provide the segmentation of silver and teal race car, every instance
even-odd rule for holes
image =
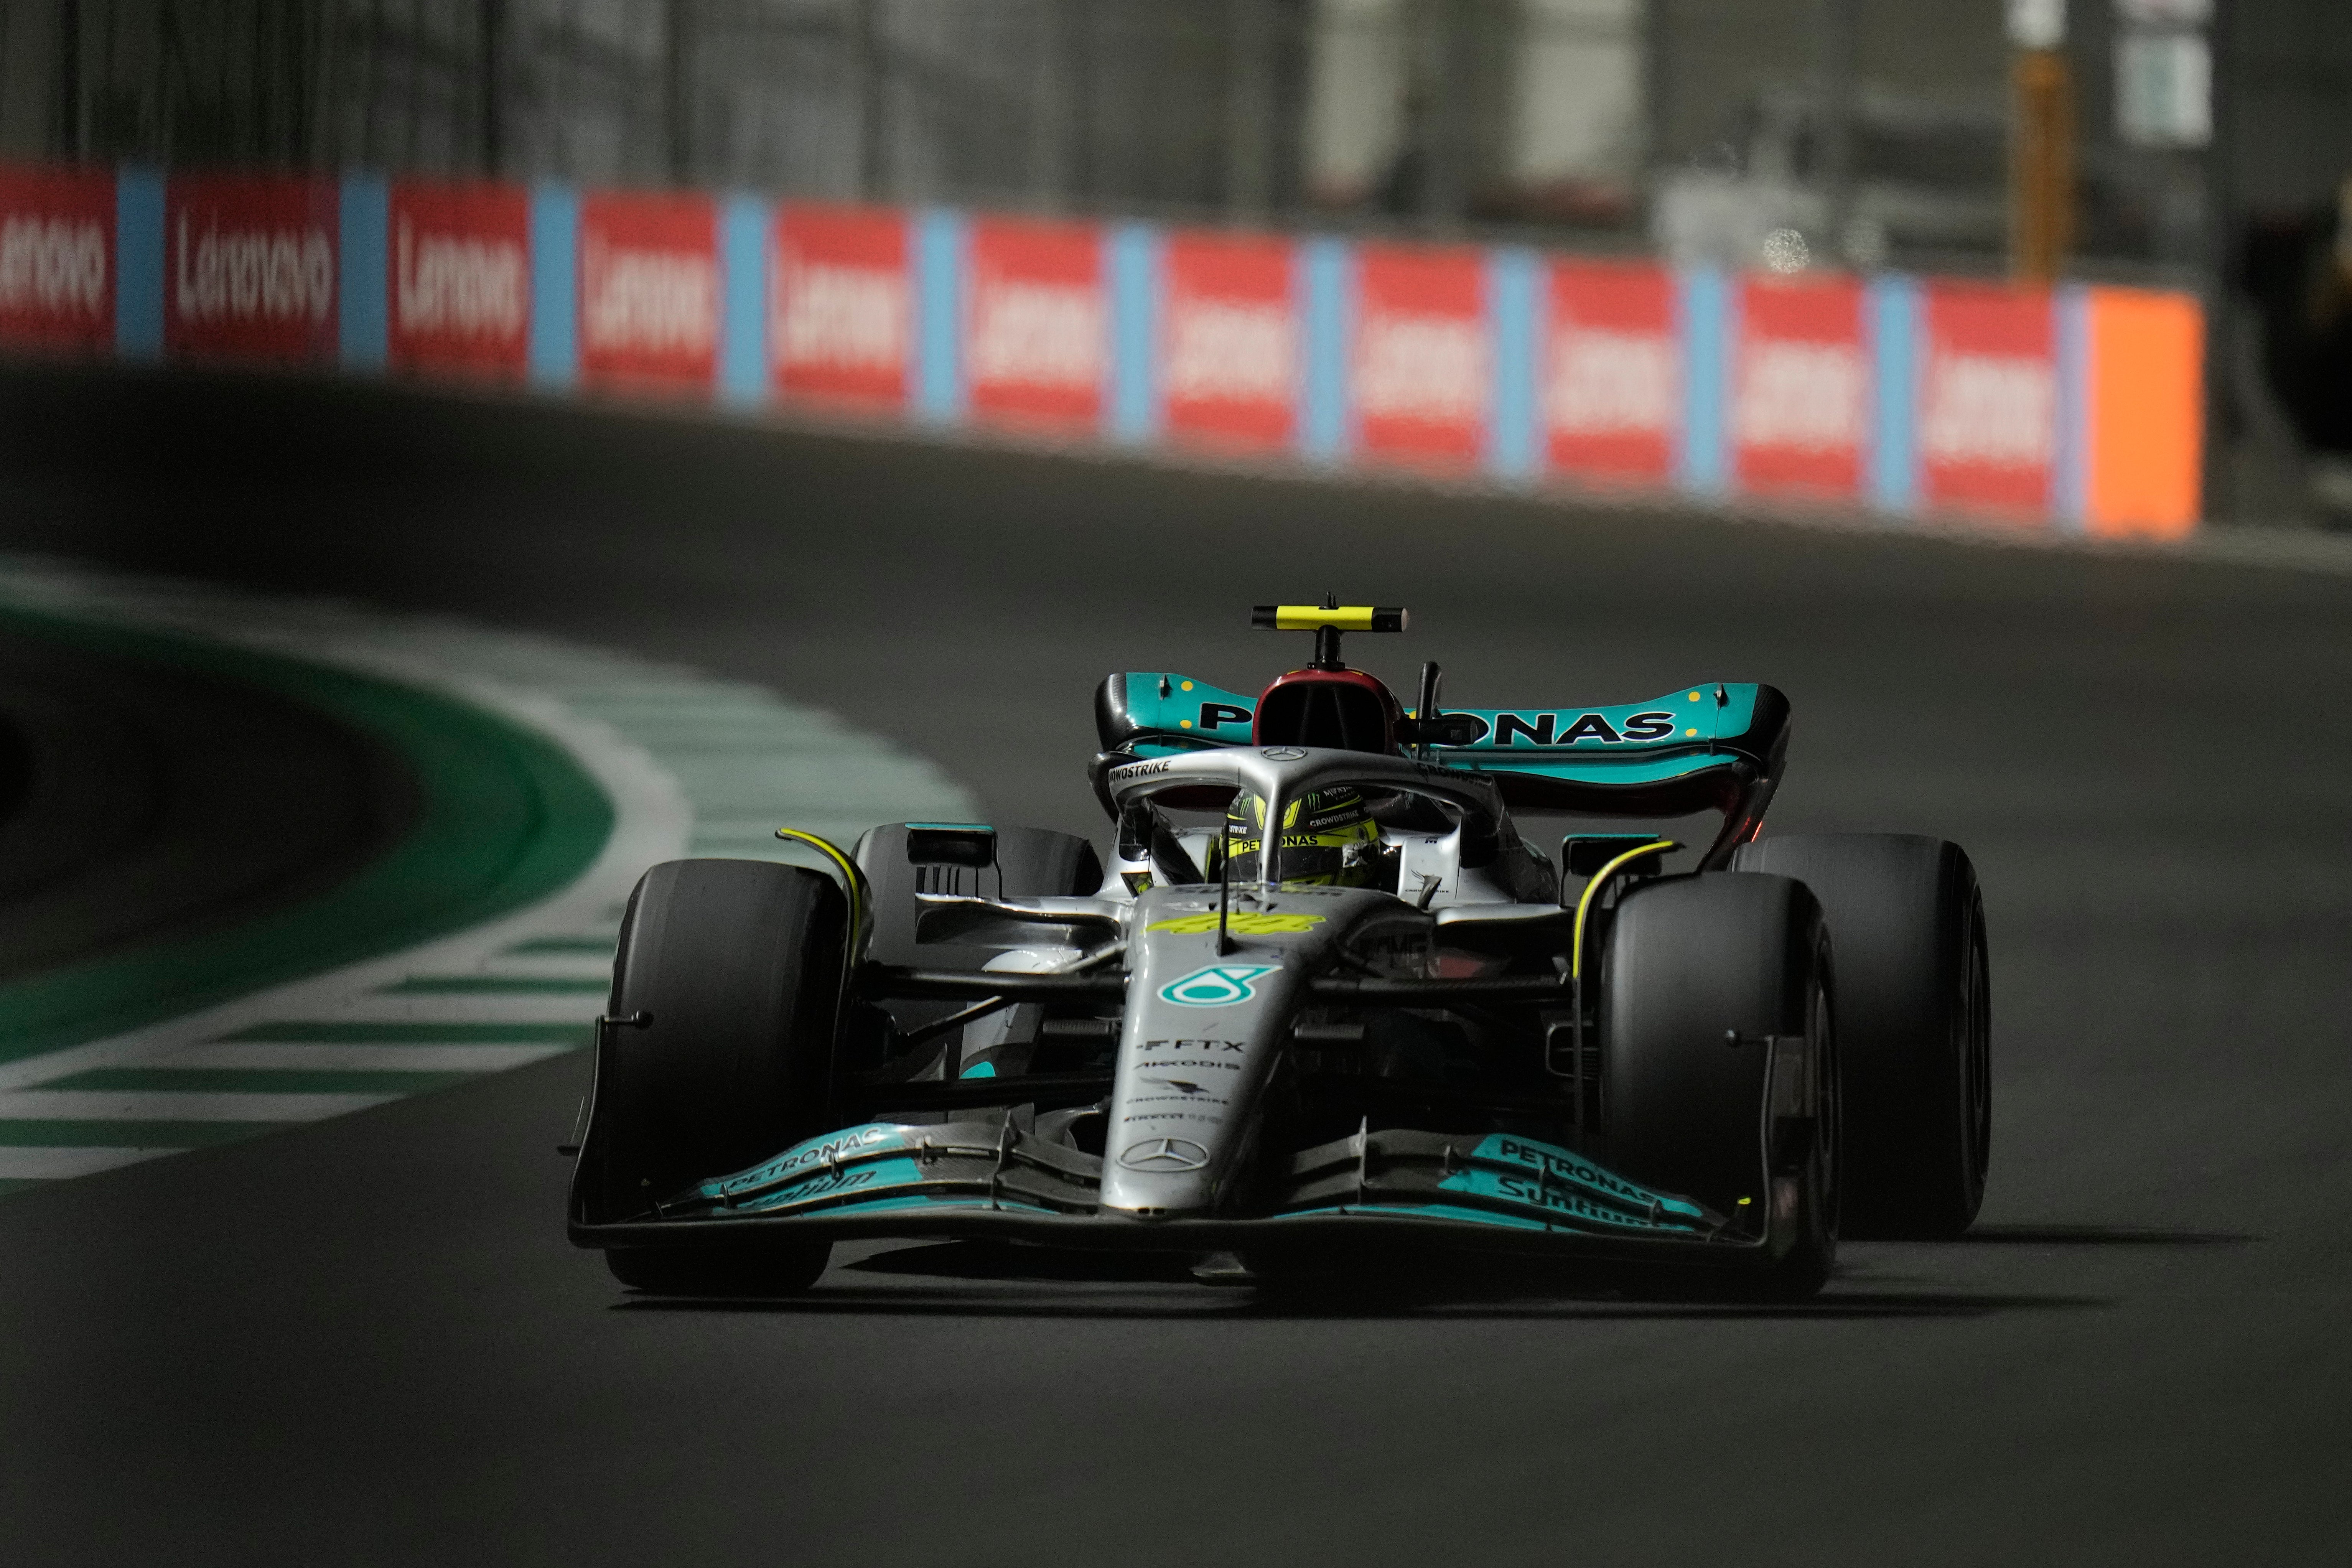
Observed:
[[[653,867],[634,893],[622,932],[570,1202],[570,1234],[635,1289],[676,1293],[779,1292],[813,1284],[836,1240],[964,1237],[1204,1259],[1202,1277],[1280,1287],[1370,1268],[1431,1272],[1477,1252],[1559,1258],[1631,1292],[1790,1300],[1819,1290],[1845,1233],[1939,1237],[1965,1230],[1981,1202],[1990,1147],[1989,968],[1982,904],[1967,855],[1940,839],[1873,835],[1759,837],[1784,763],[1790,705],[1771,686],[1703,682],[1643,703],[1583,708],[1443,710],[1437,667],[1425,665],[1413,707],[1339,658],[1341,632],[1403,630],[1400,608],[1261,606],[1258,625],[1314,633],[1315,657],[1251,698],[1171,671],[1113,674],[1098,691],[1093,784],[1111,825],[1108,862],[1087,838],[1041,828],[914,823],[874,828],[850,852],[790,828],[822,868],[697,858]],[[1521,826],[1549,817],[1564,823],[1556,860]]]

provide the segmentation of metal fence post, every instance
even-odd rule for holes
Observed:
[[[1261,215],[1270,206],[1274,91],[1271,29],[1267,0],[1230,0],[1230,63],[1228,68],[1227,208],[1234,217],[1244,219]]]
[[[507,26],[506,0],[480,0],[478,73],[480,160],[482,174],[496,180],[504,169],[503,69]]]

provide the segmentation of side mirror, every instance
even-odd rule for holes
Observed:
[[[919,866],[952,866],[980,870],[994,865],[996,858],[996,835],[992,826],[963,824],[908,824],[905,846],[908,863]]]
[[[1661,841],[1659,835],[1648,833],[1568,835],[1562,839],[1562,864],[1568,876],[1589,879],[1614,858],[1627,851]],[[1659,860],[1654,857],[1629,867],[1629,876],[1655,875]]]

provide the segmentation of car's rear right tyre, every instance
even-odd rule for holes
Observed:
[[[1845,1233],[1854,1237],[1930,1239],[1958,1237],[1973,1222],[1984,1196],[1991,1142],[1990,984],[1983,902],[1970,860],[1957,844],[1925,837],[1851,834],[1778,836],[1742,847],[1734,866],[1801,879],[1820,902],[1836,946],[1839,967],[1838,1014],[1845,1098]]]
[[[1625,1278],[1636,1294],[1799,1300],[1818,1292],[1834,1264],[1839,1210],[1839,1101],[1830,945],[1817,903],[1802,884],[1779,876],[1720,873],[1658,880],[1624,895],[1602,954],[1599,1017],[1603,1060],[1603,1157],[1622,1174],[1657,1189],[1698,1200],[1764,1240],[1763,1266],[1675,1266],[1629,1270]]]
[[[574,1178],[573,1215],[592,1226],[659,1217],[660,1205],[699,1180],[732,1173],[833,1127],[833,1075],[846,951],[846,902],[836,883],[814,871],[764,862],[700,858],[656,865],[642,878],[624,916],[607,1026],[599,1046],[591,1119]],[[606,1251],[612,1273],[632,1288],[691,1294],[802,1289],[822,1272],[830,1247],[822,1242],[635,1247]]]

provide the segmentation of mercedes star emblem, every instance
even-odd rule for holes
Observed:
[[[1165,1137],[1144,1139],[1130,1145],[1119,1154],[1118,1163],[1122,1167],[1141,1172],[1171,1173],[1200,1170],[1208,1163],[1209,1152],[1201,1145],[1185,1140]]]
[[[1307,753],[1300,748],[1286,746],[1265,748],[1261,753],[1265,759],[1282,762],[1303,760]]]

